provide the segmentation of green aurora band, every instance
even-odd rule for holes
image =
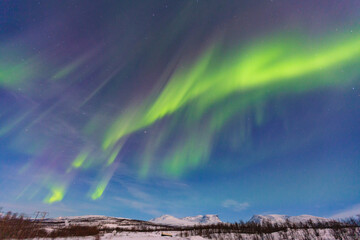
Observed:
[[[79,168],[83,165],[85,161],[88,156],[88,152],[83,152],[79,154],[75,159],[72,164],[72,167],[75,168]]]
[[[52,203],[61,201],[64,198],[66,190],[64,186],[56,185],[50,187],[50,192],[46,198],[44,199],[44,203],[52,204]]]
[[[155,128],[156,134],[147,137],[139,154],[141,165],[138,173],[140,178],[146,178],[153,172],[177,178],[182,176],[189,170],[200,166],[210,157],[212,146],[217,136],[234,115],[245,113],[250,110],[255,112],[255,124],[259,125],[264,122],[264,108],[267,99],[279,95],[300,93],[319,88],[335,87],[349,83],[352,77],[360,73],[359,63],[360,59],[360,35],[353,33],[348,33],[324,39],[319,39],[311,41],[304,37],[288,37],[287,33],[276,37],[270,37],[239,47],[227,47],[223,41],[216,40],[205,49],[195,61],[177,65],[176,69],[165,69],[164,73],[173,72],[166,83],[159,87],[155,87],[141,103],[129,104],[104,133],[101,113],[91,116],[88,123],[83,129],[84,137],[104,135],[95,148],[84,146],[69,159],[62,161],[67,166],[59,168],[61,172],[55,179],[43,178],[41,185],[50,192],[42,201],[49,204],[61,201],[64,197],[70,182],[78,171],[86,171],[92,168],[99,171],[97,181],[90,189],[88,197],[94,200],[100,198],[105,191],[118,165],[119,156],[129,135],[151,126]],[[0,86],[11,91],[20,87],[31,94],[31,89],[36,87],[36,83],[46,67],[45,61],[36,55],[21,63],[10,66],[7,60],[0,56]],[[90,61],[94,51],[88,54],[83,55],[51,74],[48,81],[52,83],[69,80],[69,84],[86,75],[78,69]],[[13,144],[21,146],[32,155],[41,152],[47,141],[46,137],[35,143],[29,139],[23,137],[15,140]],[[17,115],[0,127],[0,136],[13,129],[31,114],[30,110],[24,114]],[[239,119],[239,134],[240,142],[245,141],[251,127],[247,121]],[[98,87],[86,98],[79,103],[80,108],[117,74],[116,70],[110,77],[106,78],[103,84]],[[164,144],[168,147],[166,153],[159,153]],[[154,161],[160,161],[160,168],[155,165]]]
[[[278,94],[308,91],[316,88],[334,86],[338,84],[345,84],[348,78],[344,78],[344,70],[349,73],[359,74],[359,70],[356,64],[359,60],[360,52],[360,38],[356,33],[313,42],[296,40],[285,35],[271,38],[267,41],[256,42],[248,46],[227,52],[220,41],[215,42],[190,66],[176,69],[165,86],[160,89],[156,89],[151,96],[140,105],[134,106],[119,116],[108,130],[103,141],[103,150],[112,149],[117,142],[128,135],[145,128],[168,116],[174,121],[182,114],[186,115],[186,121],[177,123],[186,127],[183,134],[177,134],[179,139],[163,158],[163,173],[170,176],[178,177],[182,175],[186,169],[196,167],[209,156],[214,136],[234,114],[244,111],[252,106],[256,110],[257,124],[262,122],[263,116],[262,109],[265,99]],[[139,174],[142,178],[147,176],[149,171],[151,158],[155,158],[154,143],[148,143],[150,151],[145,150],[143,164]],[[217,111],[209,110],[217,104],[224,103],[226,99],[235,95],[240,99],[232,104],[227,104]],[[158,147],[168,139],[168,129],[157,134]],[[206,113],[213,111],[210,115]]]
[[[93,200],[99,199],[103,194],[107,187],[107,186],[111,179],[118,166],[118,164],[114,164],[114,165],[110,167],[108,165],[105,170],[104,168],[100,175],[101,180],[97,182],[99,183],[94,184],[92,188],[89,193],[90,198]]]

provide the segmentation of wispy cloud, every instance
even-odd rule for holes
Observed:
[[[130,194],[135,198],[140,199],[146,201],[152,201],[153,199],[153,197],[149,194],[144,191],[140,190],[139,188],[131,187],[127,186],[127,189]]]
[[[352,217],[358,215],[360,215],[360,204],[356,204],[350,208],[343,210],[329,217],[334,219],[345,218]]]
[[[228,199],[224,201],[223,200],[222,205],[223,207],[231,209],[238,212],[242,211],[248,208],[251,205],[247,202],[239,202],[232,199]]]
[[[161,212],[159,211],[151,204],[136,200],[118,197],[115,197],[116,200],[129,207],[148,214],[153,216],[157,216],[161,215]]]
[[[135,179],[130,176],[118,175],[111,181],[114,181],[122,186],[126,191],[125,195],[114,196],[113,199],[120,202],[130,208],[138,210],[139,212],[146,213],[152,216],[158,217],[163,214],[180,215],[184,214],[184,211],[177,212],[177,211],[190,203],[193,203],[197,198],[197,193],[191,189],[191,187],[184,183],[170,180],[166,182],[167,181],[161,179],[159,180],[148,182],[142,182],[140,183]]]

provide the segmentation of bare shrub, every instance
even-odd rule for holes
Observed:
[[[32,220],[24,217],[23,215],[19,215],[15,213],[9,212],[4,215],[0,217],[0,239],[20,239],[40,237],[46,237],[47,232],[41,228],[37,221]]]

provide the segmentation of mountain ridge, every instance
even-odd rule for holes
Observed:
[[[329,222],[334,220],[332,219],[326,218],[309,215],[290,216],[286,215],[274,214],[271,214],[267,215],[253,215],[249,222],[253,222],[261,224],[267,223],[266,222],[274,224],[275,223],[282,224],[287,222],[294,223],[304,223],[310,221],[310,220],[314,222]]]
[[[181,226],[188,226],[202,224],[200,225],[205,225],[221,223],[223,222],[219,219],[218,215],[212,214],[205,214],[207,215],[187,216],[189,217],[178,218],[171,215],[163,215],[157,218],[156,218],[149,220],[149,222],[166,225]]]

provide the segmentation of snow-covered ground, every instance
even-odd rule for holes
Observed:
[[[178,218],[175,217],[170,215],[164,215],[158,218],[152,219],[151,218],[150,222],[158,224],[162,224],[176,226],[189,226],[201,224],[202,225],[207,225],[220,223],[222,222],[217,215],[208,214],[206,215],[199,215],[190,217]]]
[[[105,240],[127,240],[125,239],[134,240],[164,240],[168,239],[175,240],[205,240],[209,238],[204,238],[200,236],[180,237],[176,236],[177,232],[165,232],[173,235],[172,237],[168,236],[161,236],[161,232],[149,232],[145,233],[139,232],[122,232],[120,233],[109,233],[105,234],[99,238],[91,236],[87,237],[82,237],[60,238],[56,238],[56,240],[98,240],[96,239]],[[41,238],[43,239],[38,239],[41,240],[53,240],[51,239]]]
[[[65,238],[70,240],[76,239],[83,240],[115,240],[119,239],[140,240],[159,240],[163,239],[184,240],[224,239],[231,240],[244,239],[242,240],[265,239],[277,240],[288,239],[293,239],[306,240],[310,239],[319,240],[334,240],[340,237],[335,237],[339,232],[335,233],[333,229],[288,229],[284,231],[275,232],[267,234],[249,234],[232,232],[232,233],[217,233],[200,236],[189,236],[193,234],[191,225],[201,225],[221,223],[217,215],[200,215],[192,217],[178,218],[169,215],[165,215],[148,221],[135,220],[131,219],[114,217],[98,216],[90,215],[92,216],[66,217],[51,219],[45,219],[44,223],[44,228],[49,232],[56,229],[74,225],[87,226],[97,226],[101,232],[99,236],[95,237],[81,237]],[[332,219],[323,218],[309,215],[291,216],[273,214],[271,215],[254,215],[250,221],[262,224],[266,222],[282,224],[287,221],[294,223],[306,222],[311,220],[315,223],[333,221]],[[360,236],[360,228],[347,228],[340,231],[342,239],[356,239],[351,236]],[[162,233],[173,235],[171,236],[162,236]],[[181,231],[175,227],[183,227]],[[63,238],[57,238],[57,240],[62,240]]]
[[[304,230],[296,230],[284,232],[277,232],[269,234],[265,234],[261,236],[252,234],[239,234],[229,233],[213,235],[209,238],[198,236],[180,237],[178,232],[165,232],[173,235],[173,237],[167,236],[161,236],[161,232],[149,232],[145,233],[141,232],[135,232],[107,233],[101,236],[97,237],[83,237],[61,238],[56,238],[56,240],[99,240],[127,240],[125,239],[134,240],[175,240],[202,240],[213,239],[236,240],[245,240],[262,239],[281,240],[285,239],[302,240],[306,240],[310,239],[315,240],[334,240],[343,239],[354,240],[359,238],[346,237],[342,238],[335,238],[332,233],[330,229],[321,229],[316,232],[313,230],[309,230],[307,234]],[[40,239],[43,240],[52,240],[50,239]],[[360,231],[358,228],[357,231]]]
[[[200,240],[207,239],[199,236],[193,236],[185,238],[183,237],[178,237],[176,236],[177,232],[165,232],[173,235],[173,237],[167,236],[161,236],[161,232],[141,233],[136,233],[122,232],[124,233],[114,234],[107,234],[100,239],[105,240],[110,240],[123,239],[142,240],[150,239],[153,240],[163,240],[167,239],[178,240]]]
[[[115,228],[119,227],[122,228],[142,225],[143,226],[160,226],[164,225],[169,226],[183,226],[204,225],[217,224],[222,222],[217,215],[207,214],[181,218],[178,218],[170,215],[166,215],[146,221],[129,219],[128,218],[112,217],[97,215],[76,216],[70,217],[61,217],[53,219],[45,219],[45,223],[50,226],[57,226],[62,227],[68,225],[97,226],[107,228]],[[298,223],[302,222],[304,223],[311,220],[315,223],[318,222],[326,222],[333,221],[333,219],[324,218],[310,215],[290,216],[284,215],[273,214],[269,215],[254,215],[249,221],[262,224],[262,223],[266,222],[282,224],[288,221],[292,223]]]

